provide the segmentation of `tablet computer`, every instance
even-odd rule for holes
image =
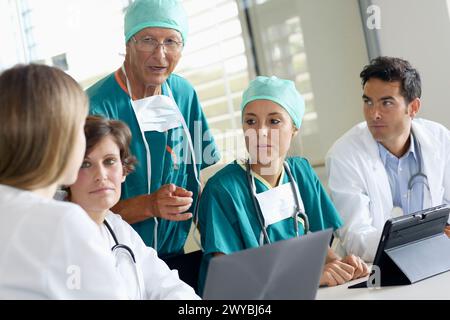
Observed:
[[[450,240],[444,233],[444,229],[447,223],[450,211],[450,207],[446,205],[441,205],[410,214],[387,220],[380,238],[371,273],[368,280],[348,288],[358,288],[370,286],[384,286],[404,284],[409,284],[446,271],[450,270]],[[379,279],[378,284],[370,282]]]

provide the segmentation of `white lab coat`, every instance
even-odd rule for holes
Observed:
[[[368,261],[373,261],[385,221],[392,217],[393,201],[387,174],[379,154],[378,146],[367,127],[366,121],[351,129],[333,145],[326,157],[326,164],[328,176],[328,184],[332,199],[344,222],[343,226],[337,233],[346,252],[357,255]],[[445,203],[450,204],[450,134],[448,129],[437,123],[422,119],[415,119],[412,123],[412,129],[421,146],[423,161],[423,172],[427,175],[431,193],[432,207]]]
[[[198,300],[200,297],[196,295],[192,287],[191,287],[179,279],[177,270],[170,270],[166,263],[158,257],[156,252],[152,247],[147,247],[137,232],[117,214],[111,212],[105,217],[116,236],[119,244],[123,244],[131,248],[135,256],[137,268],[139,274],[141,291],[143,295],[142,299]],[[114,240],[105,226],[102,226],[102,235],[108,244],[111,249],[115,244]],[[135,284],[137,285],[134,274],[130,274],[125,280],[129,284]],[[135,300],[138,297],[130,297]],[[137,291],[132,288],[132,292]]]
[[[67,203],[41,197],[34,193],[0,185],[0,299],[126,299],[124,285],[115,268],[115,261],[109,249],[105,245],[98,227],[80,207],[71,203]]]

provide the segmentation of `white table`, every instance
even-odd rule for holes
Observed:
[[[396,299],[405,300],[426,300],[430,299],[435,300],[450,300],[450,271],[438,275],[410,285],[376,288],[372,288],[348,289],[348,287],[367,279],[359,279],[339,286],[319,288],[316,298],[318,300],[392,300]]]

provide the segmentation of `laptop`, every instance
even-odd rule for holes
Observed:
[[[277,242],[257,248],[244,250],[233,254],[216,257],[211,259],[206,279],[203,299],[208,300],[309,300],[315,299],[324,265],[329,243],[332,233],[331,229],[312,233],[303,236]]]
[[[450,209],[446,204],[387,220],[384,226],[372,267],[371,275],[368,280],[349,287],[350,289],[357,288],[400,285],[410,284],[450,270],[450,239],[443,233],[449,217]]]

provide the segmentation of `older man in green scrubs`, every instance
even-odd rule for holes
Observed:
[[[188,32],[187,15],[179,1],[171,0],[136,0],[128,9],[125,16],[125,30],[126,56],[122,67],[87,89],[91,104],[90,113],[105,116],[112,119],[120,119],[128,124],[132,132],[131,150],[138,160],[136,171],[128,176],[122,188],[122,199],[113,209],[135,228],[147,245],[155,248],[162,258],[182,253],[192,220],[192,214],[200,188],[200,170],[217,162],[219,157],[213,138],[209,134],[208,126],[196,93],[190,83],[181,77],[172,73],[179,62]]]

